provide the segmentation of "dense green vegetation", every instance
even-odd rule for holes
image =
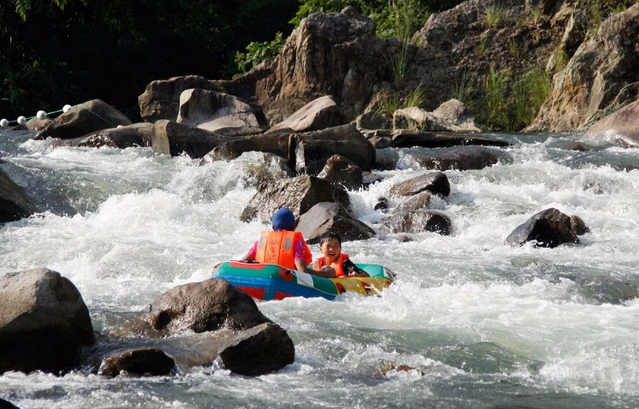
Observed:
[[[132,119],[138,119],[137,98],[149,82],[174,76],[195,74],[213,79],[231,77],[236,71],[234,60],[236,50],[243,49],[249,42],[271,40],[278,31],[288,36],[293,27],[289,22],[298,8],[298,0],[181,0],[3,0],[0,4],[0,68],[0,116],[13,120],[19,115],[32,116],[39,108],[49,111],[94,98],[100,98],[124,112]]]

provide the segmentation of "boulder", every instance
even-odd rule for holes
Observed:
[[[295,168],[298,173],[306,173],[310,175],[317,175],[323,168],[330,157],[336,154],[346,157],[358,165],[362,170],[370,171],[375,161],[375,149],[365,137],[352,125],[344,125],[319,131],[308,132],[295,135]]]
[[[498,163],[500,159],[493,151],[485,148],[474,146],[464,146],[462,147],[455,147],[442,149],[430,152],[427,154],[419,154],[413,155],[414,160],[421,166],[428,169],[441,170],[458,170],[481,169],[492,166]],[[500,154],[505,157],[507,154]]]
[[[313,176],[302,176],[276,182],[270,185],[263,185],[258,187],[258,191],[240,215],[241,220],[247,222],[257,217],[264,221],[271,220],[272,214],[281,207],[286,206],[298,217],[305,213],[318,203],[323,202],[338,202],[348,210],[350,206],[350,200],[347,192],[342,188],[331,185],[328,181]]]
[[[10,402],[7,401],[1,398],[0,399],[0,409],[19,409],[19,408]]]
[[[392,210],[394,214],[415,212],[416,211],[426,209],[430,206],[432,194],[431,192],[426,190],[416,194],[408,197],[408,199],[401,202]]]
[[[269,131],[274,131],[284,129],[291,129],[297,132],[304,132],[324,129],[339,126],[344,124],[344,120],[341,111],[332,97],[328,95],[316,99],[305,105],[281,122],[273,126]]]
[[[174,335],[190,330],[196,333],[216,330],[223,328],[234,330],[239,330],[253,327],[260,324],[271,321],[260,312],[252,298],[223,280],[217,279],[209,279],[202,282],[191,283],[175,287],[165,293],[151,305],[148,320],[153,328],[163,334]]]
[[[220,356],[225,367],[234,373],[249,376],[257,376],[279,370],[294,362],[295,351],[293,342],[284,329],[277,325],[269,322],[241,331],[242,339],[222,351]]]
[[[318,243],[320,238],[325,232],[330,231],[336,232],[340,234],[342,241],[365,240],[375,236],[375,231],[368,226],[351,215],[340,203],[330,202],[322,202],[315,205],[300,217],[296,230],[301,232],[306,241],[311,244]]]
[[[467,134],[454,134],[438,132],[430,132],[419,130],[397,130],[392,133],[391,146],[398,148],[415,147],[415,146],[431,148],[449,147],[463,145],[474,145],[489,146],[506,147],[510,145],[507,141]]]
[[[0,374],[9,371],[30,372],[36,370],[60,372],[75,365],[79,362],[81,347],[92,345],[96,341],[88,310],[79,292],[71,282],[56,272],[43,268],[7,274],[0,278],[0,350],[4,351],[0,356]]]
[[[394,149],[376,149],[376,154],[374,168],[382,170],[393,170],[396,168],[400,158],[398,151]]]
[[[456,132],[481,132],[481,129],[476,126],[473,115],[462,102],[456,99],[450,99],[439,106],[433,113],[434,116],[443,120],[449,126],[451,131]]]
[[[613,144],[635,148],[639,146],[639,99],[629,104],[600,120],[587,130],[581,138],[581,140],[587,143],[598,144]]]
[[[223,143],[229,141],[231,138],[224,136],[202,129],[166,120],[159,120],[153,125],[151,137],[151,146],[154,152],[165,155],[176,156],[185,153],[193,158],[202,158],[214,148]]]
[[[23,189],[12,180],[7,173],[0,168],[0,223],[2,223],[19,220],[39,211],[37,207]]]
[[[391,233],[421,233],[427,231],[435,232],[444,235],[449,235],[451,231],[451,221],[449,217],[441,212],[421,209],[412,212],[404,211],[394,213],[390,219],[386,223]]]
[[[175,361],[159,348],[140,348],[123,350],[112,353],[103,359],[97,371],[98,374],[109,377],[114,377],[123,373],[131,375],[149,375],[156,376],[167,375],[173,371],[175,367]]]
[[[138,97],[138,102],[140,109],[140,115],[144,121],[153,123],[163,119],[174,121],[177,119],[180,103],[180,97],[183,91],[194,88],[222,92],[226,91],[219,81],[212,81],[200,76],[191,75],[185,76],[173,77],[167,80],[157,80],[148,84],[143,94]]]
[[[565,243],[578,243],[580,242],[571,225],[571,218],[565,214],[554,208],[549,208],[538,213],[532,216],[529,220],[515,228],[506,239],[507,244],[515,246],[521,246],[528,242],[535,242],[535,247],[546,247],[553,248]]]
[[[27,129],[31,131],[40,131],[44,130],[47,126],[53,122],[53,120],[49,118],[46,118],[40,119],[36,117],[33,117],[24,124],[26,128]]]
[[[131,125],[132,123],[123,113],[99,99],[94,99],[75,106],[67,112],[60,115],[35,136],[34,139],[45,139],[49,137],[64,139],[71,139],[87,135],[100,130],[117,127],[119,125]]]
[[[294,140],[288,132],[280,132],[276,133],[268,133],[241,137],[222,143],[206,154],[200,164],[204,164],[219,160],[232,160],[237,158],[247,152],[255,151],[274,154],[287,159],[291,165],[293,161],[289,157],[289,153],[294,151]]]
[[[396,110],[393,115],[393,130],[404,129],[414,130],[437,131],[451,131],[452,129],[446,121],[423,109],[418,107],[410,107]]]
[[[392,129],[393,125],[392,118],[376,110],[368,110],[368,111],[360,115],[355,119],[355,123],[358,130],[362,131],[367,130],[379,130]]]
[[[356,164],[347,158],[340,155],[334,155],[329,158],[321,172],[320,172],[317,177],[327,180],[333,185],[338,185],[343,187],[348,190],[357,190],[361,188],[363,184],[363,180],[362,169]]]
[[[448,196],[450,193],[450,184],[448,179],[444,173],[438,172],[434,172],[421,175],[402,182],[395,185],[390,189],[390,194],[397,196],[413,196],[425,191],[443,196]]]
[[[243,134],[252,134],[259,133],[268,128],[268,122],[260,108],[250,104],[237,97],[224,93],[202,89],[187,89],[180,94],[180,105],[176,122],[187,125],[218,133],[224,133],[226,129],[232,131],[234,135]]]
[[[147,147],[152,145],[153,124],[147,123],[136,123],[130,125],[106,129],[87,136],[82,137],[69,140],[73,146],[84,147],[100,147],[105,146],[123,149],[131,147]]]
[[[563,70],[554,76],[551,95],[543,105],[534,121],[527,129],[531,131],[547,131],[556,132],[582,130],[587,129],[595,122],[625,105],[636,100],[639,93],[639,85],[636,74],[636,68],[639,64],[639,52],[635,40],[639,32],[639,4],[635,4],[623,12],[613,14],[603,21],[595,35],[581,44]]]
[[[183,285],[171,289],[152,304],[148,318],[151,325],[161,333],[174,335],[189,330],[198,333],[223,329],[203,346],[199,337],[195,339],[195,346],[190,347],[191,354],[178,351],[175,347],[162,347],[167,353],[188,364],[210,365],[215,358],[219,354],[225,367],[234,373],[250,376],[255,376],[279,370],[294,361],[294,345],[287,332],[262,314],[252,298],[246,293],[219,279],[209,279],[202,282]]]
[[[583,235],[590,232],[590,229],[585,223],[581,217],[574,215],[570,217],[570,227],[574,234],[578,236]]]

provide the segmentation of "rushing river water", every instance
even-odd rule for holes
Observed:
[[[454,229],[449,237],[433,233],[416,234],[411,242],[401,242],[381,228],[387,215],[373,209],[380,196],[386,196],[394,184],[425,172],[411,158],[419,149],[401,149],[398,170],[377,172],[386,178],[366,191],[350,191],[355,216],[380,232],[375,239],[344,243],[344,250],[356,262],[384,264],[398,274],[398,280],[379,297],[341,296],[336,300],[294,298],[259,303],[260,311],[287,330],[296,347],[295,363],[276,373],[253,378],[234,375],[219,366],[193,369],[167,377],[103,377],[76,372],[61,377],[40,373],[6,373],[0,377],[0,396],[24,408],[306,408],[639,408],[639,254],[639,151],[617,148],[582,151],[561,148],[578,134],[494,135],[514,143],[510,148],[498,149],[504,158],[499,164],[482,170],[446,171],[452,190],[450,197],[434,200],[434,206],[451,217]],[[0,131],[1,166],[47,210],[30,218],[0,226],[0,274],[45,266],[69,278],[78,287],[90,311],[96,332],[106,329],[110,314],[142,310],[163,292],[177,285],[209,278],[213,263],[241,256],[267,226],[259,221],[243,224],[237,217],[256,191],[257,175],[278,170],[256,153],[245,154],[237,160],[200,166],[195,159],[157,156],[148,148],[125,149],[53,147],[49,141],[28,141],[29,133]],[[536,212],[552,207],[582,218],[592,231],[581,237],[581,244],[549,249],[507,246],[504,238]],[[319,256],[318,246],[310,246],[315,256]]]

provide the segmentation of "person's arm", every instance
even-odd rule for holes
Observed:
[[[346,258],[343,262],[342,270],[346,272],[347,277],[369,277],[369,274],[355,265],[350,259]]]
[[[242,257],[239,261],[250,262],[251,262],[255,261],[255,257],[257,253],[257,249],[258,241],[256,241],[253,245]]]
[[[308,268],[305,264],[304,260],[300,259],[296,259],[295,262],[296,270],[299,271],[318,276],[328,278],[335,278],[336,274],[335,270],[331,267],[324,267],[319,270],[315,270]]]

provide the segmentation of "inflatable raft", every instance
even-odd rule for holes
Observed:
[[[218,265],[214,271],[212,277],[222,279],[241,289],[254,298],[260,300],[279,300],[289,297],[321,297],[331,300],[345,292],[353,292],[365,295],[379,294],[382,290],[390,285],[395,279],[395,274],[384,266],[372,264],[357,264],[357,266],[368,273],[371,277],[335,278],[325,278],[286,268],[278,265],[235,261],[228,261]]]

